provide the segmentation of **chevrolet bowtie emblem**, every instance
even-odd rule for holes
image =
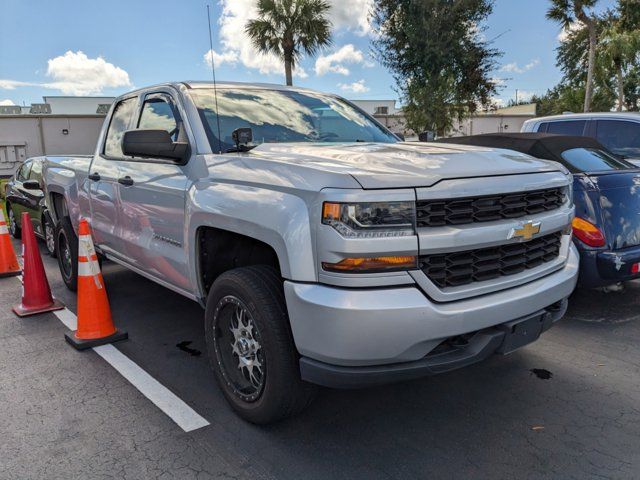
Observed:
[[[525,240],[529,240],[533,238],[537,234],[540,232],[541,222],[536,222],[528,221],[518,228],[512,228],[508,237],[508,239],[515,238],[521,238]]]

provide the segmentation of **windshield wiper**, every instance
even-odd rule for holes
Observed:
[[[257,146],[258,145],[251,145],[253,146],[245,145],[240,145],[236,147],[232,147],[226,150],[225,149],[225,153],[230,153],[247,152],[251,150]]]

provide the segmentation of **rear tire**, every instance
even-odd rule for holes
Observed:
[[[205,314],[205,332],[209,359],[219,385],[232,408],[243,418],[251,423],[266,424],[297,414],[306,408],[315,397],[316,387],[301,380],[299,370],[299,360],[290,330],[283,289],[282,280],[274,268],[267,266],[252,266],[239,268],[223,273],[213,284],[208,295]]]
[[[21,239],[21,229],[17,223],[16,218],[11,205],[6,203],[6,207],[8,214],[8,227],[9,231],[13,237],[13,238],[17,239]]]
[[[62,217],[55,229],[55,249],[57,253],[57,259],[62,278],[65,284],[70,291],[77,291],[78,259],[78,239],[73,228],[69,217]]]

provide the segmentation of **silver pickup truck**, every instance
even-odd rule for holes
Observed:
[[[61,273],[68,288],[76,288],[77,224],[81,216],[89,220],[99,254],[205,306],[205,334],[211,364],[223,392],[234,409],[247,420],[263,424],[298,412],[312,400],[316,385],[350,388],[416,378],[470,365],[495,353],[508,353],[532,341],[562,317],[577,279],[578,257],[571,241],[572,179],[562,166],[510,151],[475,147],[402,142],[367,114],[339,97],[304,89],[258,84],[183,82],[140,89],[118,98],[108,114],[93,157],[47,157],[44,166],[45,196],[56,225],[56,244]]]

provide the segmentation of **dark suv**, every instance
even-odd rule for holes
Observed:
[[[15,238],[21,238],[21,220],[23,212],[28,212],[34,227],[35,234],[44,240],[48,251],[51,256],[55,256],[55,246],[53,224],[45,206],[42,188],[42,168],[43,158],[32,158],[26,160],[18,169],[6,186],[6,204],[10,234]]]

